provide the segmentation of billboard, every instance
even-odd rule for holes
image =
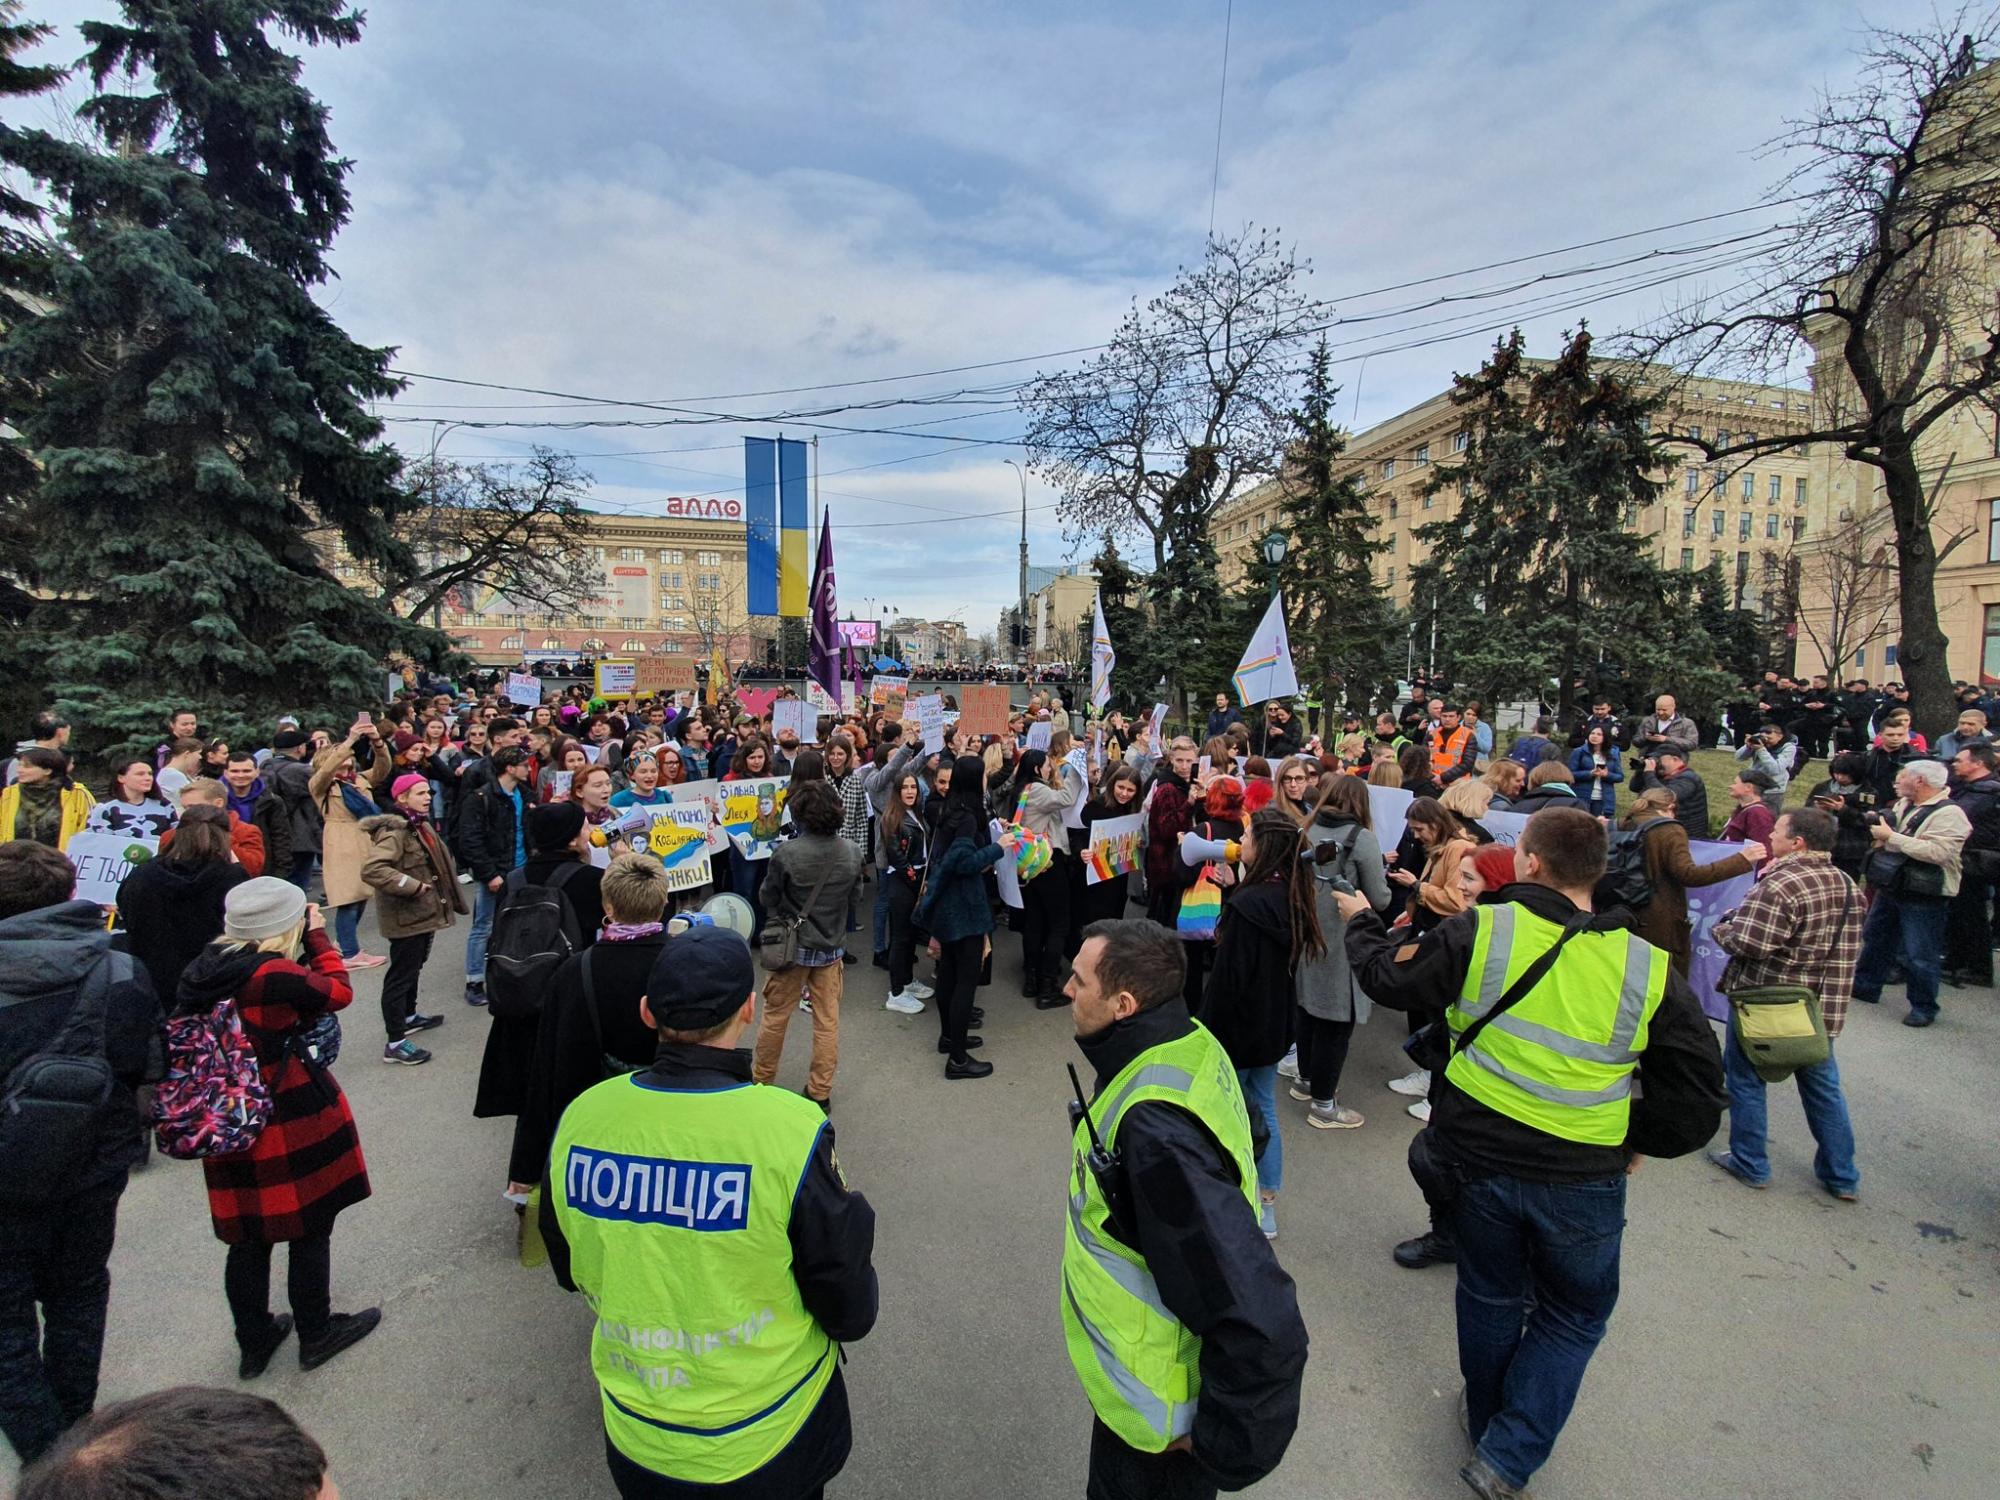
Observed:
[[[741,523],[745,516],[743,499],[738,498],[669,496],[663,501],[663,514],[670,518],[734,522]]]
[[[851,646],[875,646],[878,640],[878,622],[873,620],[842,620],[837,623],[842,643]]]

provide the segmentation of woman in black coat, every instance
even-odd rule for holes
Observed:
[[[1119,764],[1109,768],[1100,782],[1096,795],[1088,802],[1080,815],[1084,825],[1084,843],[1087,848],[1093,824],[1098,820],[1131,816],[1141,811],[1142,781],[1137,771],[1128,765]],[[1129,876],[1122,875],[1091,885],[1086,871],[1079,915],[1080,925],[1086,927],[1093,921],[1122,918],[1126,915],[1129,898]],[[1139,847],[1142,857],[1145,843],[1142,824]]]
[[[527,816],[528,862],[518,873],[525,884],[548,886],[564,867],[582,865],[562,878],[561,894],[575,917],[580,942],[585,948],[595,941],[603,920],[601,885],[603,872],[588,863],[588,828],[581,805],[566,801],[532,807]],[[519,1114],[527,1097],[543,1006],[538,1006],[533,1016],[510,1018],[492,1014],[475,1095],[474,1116],[481,1118]],[[507,1197],[521,1203],[532,1183],[510,1180]],[[503,906],[512,886],[513,876],[501,897]]]
[[[186,810],[168,853],[134,866],[118,890],[117,907],[129,954],[146,969],[163,1004],[171,1007],[185,968],[223,931],[224,901],[229,891],[252,877],[233,858],[227,809],[196,806]]]
[[[1271,809],[1257,815],[1241,838],[1244,873],[1232,899],[1223,906],[1213,958],[1197,1018],[1216,1036],[1234,1065],[1249,1108],[1267,1127],[1270,1139],[1257,1163],[1263,1231],[1268,1238],[1276,1238],[1275,1200],[1282,1185],[1282,1145],[1275,1098],[1277,1065],[1291,1045],[1297,965],[1324,952],[1309,866],[1301,862],[1302,832],[1287,814]]]

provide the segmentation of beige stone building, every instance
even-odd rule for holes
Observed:
[[[1078,564],[1049,571],[1045,580],[1028,595],[1029,645],[1036,663],[1087,659],[1087,632],[1079,628],[1090,616],[1097,591],[1097,577]]]
[[[543,658],[682,653],[706,658],[717,645],[732,664],[763,660],[777,629],[773,616],[751,617],[746,612],[746,535],[740,500],[666,496],[662,515],[589,514],[590,544],[605,578],[603,593],[582,610],[552,615],[539,605],[494,594],[453,600],[442,610],[441,626],[473,660],[489,666]],[[340,555],[329,563],[338,577],[359,587],[367,583],[366,570]]]
[[[1669,406],[1657,419],[1669,451],[1681,455],[1658,501],[1629,519],[1666,568],[1698,569],[1715,560],[1735,583],[1746,608],[1775,608],[1783,601],[1786,558],[1819,525],[1830,466],[1812,455],[1784,453],[1743,464],[1706,464],[1692,447],[1670,442],[1675,434],[1726,443],[1745,434],[1804,429],[1810,394],[1786,387],[1710,379],[1681,380],[1676,372],[1660,370],[1657,378],[1673,392]],[[1399,605],[1409,603],[1411,569],[1427,555],[1415,529],[1454,515],[1459,499],[1453,486],[1429,495],[1425,490],[1468,444],[1469,412],[1453,403],[1447,391],[1352,436],[1340,472],[1361,476],[1382,538],[1391,544],[1374,562],[1378,583]],[[1210,524],[1225,587],[1239,587],[1262,539],[1282,521],[1282,487],[1274,480],[1246,492],[1218,510]]]

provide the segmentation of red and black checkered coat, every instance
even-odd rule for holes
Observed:
[[[226,1243],[284,1242],[328,1233],[339,1211],[368,1197],[371,1190],[354,1120],[344,1093],[325,1069],[310,1070],[284,1038],[309,1028],[323,1012],[341,1010],[351,1002],[352,992],[342,960],[324,929],[307,933],[302,965],[271,954],[242,953],[247,973],[233,990],[245,1031],[255,1047],[274,1106],[272,1118],[249,1150],[203,1161],[215,1234]]]

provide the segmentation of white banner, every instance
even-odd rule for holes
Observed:
[[[158,856],[159,839],[102,832],[79,832],[71,836],[63,851],[76,870],[75,898],[104,906],[115,906],[120,885],[136,866]]]

